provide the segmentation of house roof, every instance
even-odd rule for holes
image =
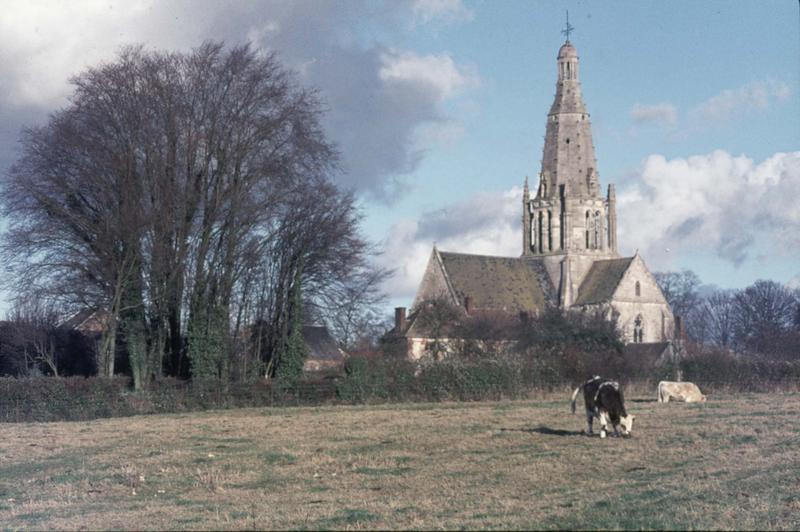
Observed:
[[[96,309],[90,308],[86,308],[79,311],[72,316],[61,324],[61,327],[68,329],[75,329],[82,324],[93,315],[96,311]]]
[[[449,307],[454,314],[448,318],[446,309],[437,317],[437,311],[429,301],[423,306],[419,307],[409,314],[405,321],[405,325],[399,330],[395,327],[388,331],[387,336],[398,336],[430,338],[437,337],[445,338],[450,337],[468,337],[476,335],[486,339],[505,339],[511,337],[519,322],[520,317],[505,311],[493,309],[474,309],[468,315],[454,307]]]
[[[97,333],[104,329],[110,318],[110,314],[104,309],[86,308],[79,311],[71,317],[62,323],[59,327],[68,330],[73,330],[85,333]]]
[[[503,310],[509,312],[525,311],[531,313],[536,313],[544,310],[546,299],[540,283],[541,278],[535,262],[516,258],[485,256],[446,252],[439,252],[446,275],[455,294],[462,305],[466,297],[470,297],[475,308]]]
[[[456,331],[457,327],[457,322],[462,318],[460,316],[451,320],[447,319],[440,319],[435,316],[436,310],[432,308],[431,302],[426,302],[426,304],[415,309],[408,314],[403,327],[399,330],[395,327],[389,331],[389,335],[394,335],[418,337],[428,337],[437,336],[448,337]]]
[[[309,359],[318,360],[343,361],[347,356],[345,352],[340,349],[326,327],[322,326],[304,325],[302,329],[303,338],[309,350]]]
[[[625,344],[624,351],[626,355],[635,360],[651,362],[657,362],[664,354],[671,344],[670,342],[656,342],[652,343],[635,343]]]
[[[635,257],[628,257],[616,259],[598,260],[593,263],[580,286],[574,305],[584,305],[600,303],[610,300],[631,263]]]

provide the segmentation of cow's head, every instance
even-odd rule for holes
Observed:
[[[620,423],[622,430],[623,435],[631,435],[632,431],[633,423],[636,416],[630,415],[620,417]]]

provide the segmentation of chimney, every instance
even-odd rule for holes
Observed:
[[[402,332],[405,326],[406,320],[406,307],[395,307],[395,329],[398,333]]]
[[[685,326],[685,322],[682,316],[679,315],[675,315],[675,330],[674,349],[673,353],[675,364],[675,372],[674,379],[678,382],[682,382],[682,370],[680,360],[682,358],[686,355],[685,346],[686,335]]]
[[[471,297],[470,296],[466,296],[464,300],[464,306],[467,314],[471,314],[471,312],[473,308],[473,302]]]
[[[685,326],[683,318],[679,315],[675,315],[675,338],[676,342],[683,342],[686,337]]]

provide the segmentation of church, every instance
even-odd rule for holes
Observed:
[[[674,337],[675,320],[669,305],[641,256],[620,257],[617,250],[617,224],[615,190],[611,183],[603,196],[592,137],[590,116],[582,99],[578,53],[568,38],[558,52],[556,94],[547,116],[541,171],[536,189],[531,191],[526,177],[522,200],[522,248],[520,257],[503,257],[467,254],[433,249],[409,315],[404,308],[396,308],[395,327],[390,333],[394,338],[405,338],[407,356],[415,360],[423,355],[430,340],[429,327],[418,310],[429,301],[443,297],[462,313],[488,312],[534,316],[551,306],[570,312],[587,312],[615,321],[628,344],[664,344]]]

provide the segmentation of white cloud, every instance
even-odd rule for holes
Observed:
[[[0,50],[4,51],[0,64],[3,71],[3,89],[8,102],[13,105],[38,105],[51,106],[62,102],[68,91],[68,78],[87,66],[111,58],[121,44],[136,39],[142,17],[146,14],[152,3],[147,1],[129,2],[112,5],[107,2],[93,1],[59,3],[30,1],[5,3],[0,14]]]
[[[654,125],[665,128],[673,128],[677,125],[678,115],[676,107],[672,104],[667,102],[663,102],[652,105],[647,105],[635,103],[631,111],[631,116],[635,124],[644,125]]]
[[[737,266],[752,256],[756,242],[763,244],[775,254],[794,254],[800,245],[800,205],[796,202],[800,194],[800,152],[778,153],[758,164],[744,155],[734,156],[721,149],[709,154],[669,160],[660,155],[651,155],[644,161],[639,180],[618,194],[619,242],[629,251],[638,248],[656,264],[668,265],[669,257],[687,256],[693,252],[709,250],[716,252],[719,257]]]
[[[418,126],[415,136],[415,144],[418,150],[424,151],[433,147],[451,147],[465,134],[465,128],[462,122],[454,120],[442,120]]]
[[[447,24],[470,21],[474,18],[474,12],[465,6],[461,0],[413,0],[412,5],[412,11],[418,24],[426,24],[435,21],[440,21]]]
[[[652,155],[645,160],[636,182],[618,193],[618,239],[623,255],[638,249],[654,270],[677,267],[682,259],[698,252],[711,251],[721,259],[737,265],[757,255],[754,244],[761,239],[773,255],[796,255],[800,240],[800,152],[778,153],[759,163],[743,155],[735,156],[720,149],[712,153],[684,158],[667,159],[660,155]],[[386,283],[385,289],[392,298],[410,301],[414,296],[434,244],[441,250],[502,256],[518,256],[521,250],[521,188],[515,187],[510,190],[478,193],[465,200],[424,214],[417,219],[407,219],[393,225],[384,244],[383,265],[396,268],[396,275]]]
[[[452,204],[438,210],[425,213],[417,220],[404,220],[392,226],[384,246],[385,252],[381,258],[383,265],[395,268],[395,274],[384,287],[391,298],[412,299],[420,282],[434,243],[440,250],[457,252],[503,256],[518,256],[521,251],[521,214],[522,188],[515,187],[507,191],[480,192],[464,201]]]
[[[445,53],[437,55],[432,54],[422,56],[410,51],[392,51],[382,55],[382,64],[379,74],[381,80],[388,83],[397,82],[404,83],[421,84],[432,90],[437,94],[440,101],[448,98],[460,90],[478,85],[478,76],[474,69],[466,67],[459,67],[450,55]]]
[[[283,63],[298,72],[301,83],[318,89],[328,111],[323,118],[323,127],[339,149],[344,173],[339,177],[341,185],[388,202],[408,187],[394,186],[417,167],[431,141],[450,142],[457,137],[459,126],[444,106],[455,96],[479,83],[475,68],[462,66],[446,53],[419,54],[390,48],[395,41],[405,42],[404,35],[419,17],[429,20],[461,14],[460,3],[416,3],[387,0],[373,9],[364,9],[364,2],[320,2],[316,0],[269,0],[227,3],[216,0],[174,0],[166,3],[153,0],[84,0],[73,2],[7,0],[0,11],[0,111],[6,119],[0,125],[0,140],[12,139],[0,147],[0,173],[11,164],[13,155],[10,148],[21,127],[41,122],[49,111],[64,105],[72,91],[68,78],[104,61],[113,61],[121,46],[142,43],[152,50],[184,51],[197,47],[205,40],[224,40],[229,46],[249,42],[258,50],[277,50]],[[393,31],[375,31],[385,39],[365,45],[354,38],[367,28],[373,29],[391,25]]]
[[[785,82],[773,80],[755,81],[746,84],[736,89],[727,89],[713,96],[689,112],[697,119],[719,122],[725,122],[737,114],[765,110],[776,101],[781,102],[786,101],[791,95],[791,88]]]

